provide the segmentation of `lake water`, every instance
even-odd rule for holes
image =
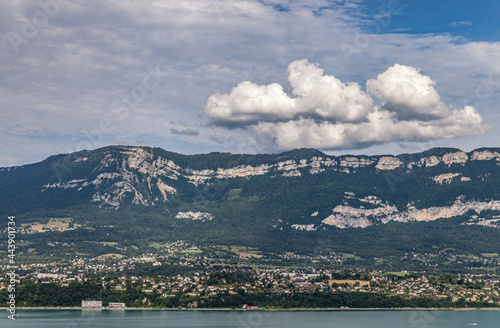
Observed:
[[[255,328],[259,327],[272,328],[276,327],[339,328],[379,327],[390,328],[419,327],[423,328],[446,327],[470,327],[475,326],[483,328],[491,327],[500,328],[500,311],[369,311],[365,310],[327,311],[292,311],[276,312],[254,311],[159,311],[125,310],[18,310],[18,315],[15,321],[8,319],[6,310],[2,310],[2,314],[0,318],[0,327],[4,328],[15,327],[56,327],[75,328],[79,327],[134,328],[178,327],[189,328],[199,327],[216,328],[220,327],[229,328]]]

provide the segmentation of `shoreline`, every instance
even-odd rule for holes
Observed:
[[[123,310],[141,311],[139,310],[148,311],[236,311],[243,312],[247,311],[254,312],[258,311],[273,312],[289,312],[312,311],[496,311],[500,310],[500,307],[474,308],[300,308],[278,309],[261,308],[255,309],[229,308],[143,308],[139,307],[121,308],[93,308],[71,307],[16,307],[16,310],[89,310],[94,311],[111,310],[113,311],[118,310],[125,311]],[[8,310],[10,307],[0,307],[0,310]]]

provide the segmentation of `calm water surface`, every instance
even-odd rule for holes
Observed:
[[[423,328],[446,327],[471,327],[475,326],[483,328],[493,327],[500,328],[500,311],[350,311],[309,311],[273,312],[249,311],[245,312],[233,311],[154,311],[120,310],[18,310],[18,318],[14,321],[7,319],[7,311],[4,310],[0,320],[0,327],[4,328],[15,327],[65,327],[69,328],[84,327],[129,328],[182,327],[186,328],[197,327],[215,328],[219,327],[230,328],[274,327],[341,328],[354,328],[363,327],[380,328],[419,327]]]

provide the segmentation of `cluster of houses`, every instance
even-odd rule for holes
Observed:
[[[209,297],[216,296],[222,293],[235,294],[242,291],[246,293],[271,292],[280,293],[350,291],[380,293],[397,295],[416,296],[449,297],[455,302],[462,300],[467,301],[480,301],[495,304],[500,304],[500,283],[497,277],[471,274],[459,276],[462,285],[447,285],[424,276],[404,276],[387,275],[380,272],[373,272],[365,276],[365,280],[357,280],[351,279],[337,280],[330,278],[336,273],[329,270],[317,270],[312,268],[305,270],[279,268],[264,270],[245,270],[226,269],[222,271],[229,274],[236,273],[243,273],[246,278],[239,282],[226,281],[223,275],[215,281],[212,275],[206,272],[196,272],[186,275],[180,275],[168,277],[131,277],[123,276],[110,279],[102,278],[102,285],[119,290],[125,290],[128,282],[140,287],[144,293],[154,293],[161,297],[174,297],[180,295]],[[90,279],[80,272],[74,275],[68,274],[37,272],[35,277],[39,283],[58,281],[62,285],[66,285],[72,280],[85,280]],[[81,308],[103,308],[102,301],[84,300]],[[110,303],[106,308],[125,308],[125,303]],[[8,287],[7,282],[0,277],[0,290]]]
[[[366,290],[374,292],[413,296],[450,297],[453,302],[457,302],[461,300],[468,301],[483,301],[492,304],[500,304],[500,295],[498,291],[500,288],[500,282],[497,278],[480,275],[464,275],[463,280],[469,283],[473,283],[481,286],[480,289],[471,288],[464,285],[446,285],[442,283],[432,283],[425,275],[418,278],[395,279],[385,276],[372,277],[372,286]]]
[[[325,277],[329,277],[332,272],[324,270],[312,270],[308,272],[298,270],[274,269],[272,270],[259,270],[247,273],[250,280],[238,283],[229,283],[225,278],[221,278],[215,283],[209,283],[211,276],[205,272],[197,272],[185,276],[179,275],[172,277],[119,277],[110,282],[103,279],[101,284],[111,283],[113,288],[120,290],[125,290],[127,281],[136,284],[140,283],[144,293],[154,293],[162,297],[174,297],[179,295],[213,297],[222,293],[235,294],[242,291],[246,293],[257,293],[262,291],[279,293],[349,291],[379,293],[410,296],[449,297],[455,302],[460,300],[471,301],[481,301],[495,304],[500,303],[500,297],[499,292],[500,284],[497,278],[475,275],[462,276],[462,280],[481,286],[472,288],[465,285],[455,285],[445,286],[441,283],[430,281],[427,276],[414,277],[396,277],[392,275],[385,275],[381,273],[372,273],[369,280],[345,279],[341,280],[331,279],[321,280]],[[101,308],[102,304],[90,302],[81,303],[83,308]],[[120,307],[119,303],[110,303],[109,307],[113,308]]]
[[[20,264],[18,272],[23,272],[21,278],[30,278],[39,283],[57,282],[64,286],[73,281],[87,281],[91,274],[96,272],[98,276],[109,274],[118,276],[109,281],[102,278],[102,285],[119,290],[125,290],[127,281],[137,284],[142,284],[143,293],[154,293],[161,297],[174,297],[178,295],[212,297],[222,293],[235,294],[242,291],[248,293],[268,292],[283,293],[307,292],[354,291],[413,296],[449,297],[454,301],[482,301],[490,303],[500,303],[498,277],[476,274],[462,275],[461,279],[475,284],[480,283],[481,288],[472,288],[462,285],[444,285],[430,280],[428,276],[414,275],[396,278],[392,275],[381,272],[364,273],[365,280],[357,280],[349,277],[343,280],[332,279],[340,270],[321,270],[310,267],[303,269],[292,268],[258,269],[253,270],[229,268],[226,262],[212,262],[195,252],[182,258],[172,257],[175,252],[190,250],[193,246],[183,242],[178,242],[158,252],[128,258],[116,255],[115,257],[103,256],[91,259],[78,258],[65,264],[51,263]],[[189,274],[164,277],[143,277],[127,276],[123,273],[137,265],[147,263],[155,267],[172,264],[189,268]],[[210,278],[210,272],[241,272],[253,278],[240,283],[228,282],[223,278],[215,284]],[[453,256],[439,253],[419,255],[415,254],[407,254],[403,261],[429,262],[441,256]],[[306,264],[314,258],[307,256],[301,256],[288,253],[277,257],[281,260],[305,261],[301,264]],[[103,308],[101,301],[83,300],[81,308]],[[318,255],[314,261],[328,261],[341,262],[346,259],[342,256],[336,255],[332,258]],[[107,308],[124,308],[124,303],[110,303]],[[8,287],[4,277],[0,276],[0,290]],[[500,259],[496,257],[491,259],[483,259],[489,265],[493,265]],[[460,257],[455,259],[466,261]],[[207,268],[202,271],[199,267]]]

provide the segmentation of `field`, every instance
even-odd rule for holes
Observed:
[[[106,254],[100,255],[100,257],[105,258],[123,258],[127,256],[119,254],[111,253]]]
[[[155,242],[150,242],[149,245],[149,247],[152,247],[158,250],[163,249],[165,249],[173,245],[173,243],[169,243]]]
[[[251,248],[244,247],[232,246],[230,250],[231,250],[231,252],[235,253],[241,257],[246,258],[262,258],[263,256],[259,254],[259,251],[257,251]]]
[[[497,257],[500,255],[497,253],[482,253],[480,254],[484,257]]]
[[[73,220],[70,216],[65,218],[55,218],[45,219],[45,223],[41,220],[39,220],[43,222],[35,222],[27,224],[22,224],[21,228],[27,231],[27,233],[42,233],[50,231],[62,231],[75,230],[82,225],[74,224]]]

